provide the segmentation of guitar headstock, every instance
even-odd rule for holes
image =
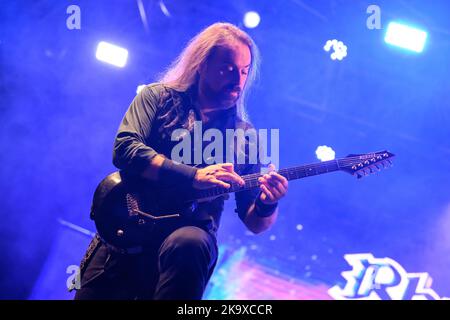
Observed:
[[[363,154],[351,154],[344,158],[337,160],[340,169],[353,175],[357,176],[358,179],[363,177],[369,174],[374,173],[388,167],[392,166],[392,159],[395,155],[387,151],[382,151],[378,152]]]

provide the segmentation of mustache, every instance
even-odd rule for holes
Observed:
[[[224,87],[224,91],[234,91],[240,93],[241,93],[242,90],[240,86],[238,85],[237,85],[232,84],[228,85]]]

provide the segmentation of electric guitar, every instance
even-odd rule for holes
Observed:
[[[214,187],[209,189],[199,190],[194,189],[190,192],[183,192],[184,196],[180,196],[175,192],[161,187],[158,183],[141,178],[126,176],[122,171],[116,171],[102,180],[95,191],[91,209],[91,217],[95,222],[98,233],[106,242],[123,249],[141,246],[152,241],[152,235],[156,229],[163,229],[176,223],[192,213],[199,202],[206,201],[228,193],[238,192],[259,187],[258,178],[263,174],[257,173],[241,176],[246,185],[231,184],[231,188]],[[343,158],[277,170],[277,172],[288,180],[293,180],[338,171],[343,171],[351,174],[359,178],[382,169],[391,165],[391,160],[395,155],[387,151],[383,151],[365,154],[353,154]]]

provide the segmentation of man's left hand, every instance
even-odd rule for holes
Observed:
[[[275,167],[272,163],[269,166],[269,172],[258,179],[260,183],[260,187],[261,191],[260,199],[263,203],[268,205],[276,203],[280,199],[285,196],[288,189],[288,180],[283,176],[279,174],[275,171]]]

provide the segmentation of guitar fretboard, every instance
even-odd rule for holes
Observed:
[[[340,169],[339,163],[340,159],[313,164],[305,165],[281,169],[277,172],[288,180],[294,180],[311,176],[313,176],[336,171]],[[259,173],[255,173],[241,176],[245,183],[245,185],[241,186],[235,183],[232,183],[230,188],[226,189],[221,187],[216,187],[203,190],[199,190],[195,192],[194,200],[197,199],[209,198],[219,196],[224,194],[238,192],[259,187],[259,183],[258,178],[264,174]]]

